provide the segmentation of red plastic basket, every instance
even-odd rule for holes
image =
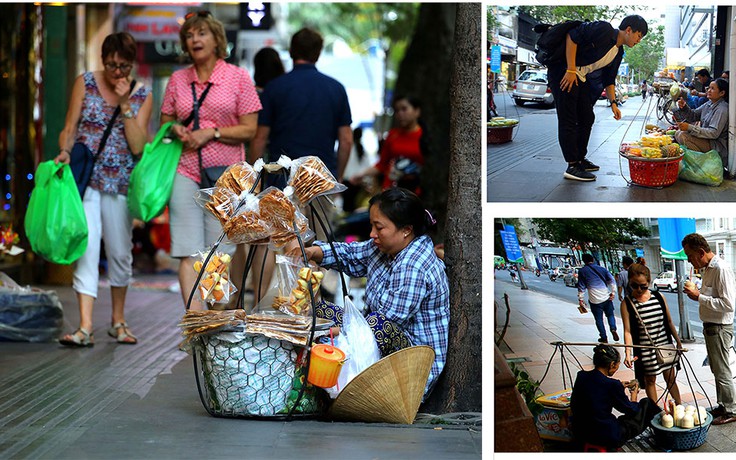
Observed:
[[[679,164],[682,159],[682,155],[678,157],[666,158],[647,158],[633,157],[626,155],[625,156],[629,161],[629,169],[632,182],[639,185],[650,187],[662,187],[669,186],[676,182],[679,172]]]
[[[490,144],[500,144],[512,141],[512,136],[513,128],[518,125],[512,125],[514,126],[498,127],[487,127],[487,142]]]

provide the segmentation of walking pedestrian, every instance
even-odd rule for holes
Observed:
[[[736,305],[736,282],[733,271],[726,261],[714,254],[705,238],[701,234],[693,233],[683,237],[682,245],[690,263],[698,270],[702,270],[702,284],[700,290],[693,284],[685,283],[684,292],[691,299],[698,302],[700,318],[703,322],[703,331],[709,364],[715,379],[717,406],[709,410],[714,417],[713,424],[720,425],[736,421],[736,405],[733,378],[729,363],[729,351],[733,345],[734,306]]]
[[[86,347],[94,345],[92,312],[98,292],[101,239],[104,239],[112,301],[112,325],[107,333],[123,344],[136,344],[137,340],[128,327],[124,313],[125,300],[132,273],[132,241],[133,221],[127,206],[127,195],[130,175],[135,163],[135,157],[141,156],[147,137],[147,127],[152,108],[151,92],[139,82],[132,88],[130,75],[136,58],[137,44],[129,33],[121,32],[106,36],[102,46],[102,59],[104,70],[85,73],[75,78],[64,127],[59,137],[60,152],[54,162],[70,163],[70,150],[75,143],[83,143],[93,152],[97,152],[91,176],[83,197],[83,202],[88,228],[88,243],[86,251],[76,264],[73,283],[79,305],[80,325],[76,331],[61,338],[60,343],[65,346]],[[102,150],[98,151],[107,126],[113,119],[113,113],[120,113],[114,119]]]
[[[623,269],[618,275],[616,279],[617,284],[617,288],[619,301],[623,302],[624,297],[631,294],[631,289],[629,285],[628,274],[628,269],[634,262],[632,258],[628,256],[624,256],[622,259],[622,263]]]
[[[172,73],[166,88],[161,109],[160,123],[186,120],[193,112],[195,96],[198,101],[198,129],[194,129],[194,118],[188,126],[175,124],[172,131],[183,142],[184,148],[177,169],[170,201],[171,256],[179,259],[179,274],[180,289],[183,300],[187,302],[197,277],[194,267],[195,257],[191,256],[217,240],[222,231],[220,223],[212,214],[199,211],[192,198],[203,183],[203,171],[211,167],[228,166],[245,159],[244,143],[254,135],[261,104],[248,71],[224,61],[227,55],[227,40],[223,25],[208,10],[187,14],[179,33],[182,48],[194,64]],[[236,245],[222,245],[221,250],[233,255]],[[231,279],[239,286],[238,274],[234,269]],[[200,309],[203,305],[196,303],[190,309]]]
[[[611,273],[606,268],[596,264],[594,258],[591,254],[587,253],[581,257],[585,265],[578,272],[578,296],[580,307],[585,307],[584,295],[587,290],[591,311],[595,319],[596,326],[599,332],[599,342],[604,343],[608,343],[605,325],[603,318],[604,313],[607,319],[609,328],[614,341],[619,341],[620,338],[617,332],[616,319],[614,313],[614,309],[613,300],[615,296],[616,287],[616,283]]]
[[[615,119],[621,119],[621,113],[616,102],[615,81],[624,52],[623,44],[632,48],[647,34],[648,28],[646,21],[641,16],[633,15],[624,18],[617,31],[610,23],[604,21],[586,22],[571,30],[566,37],[566,61],[551,64],[548,69],[549,84],[554,96],[558,121],[558,139],[564,158],[568,165],[564,175],[566,179],[582,181],[593,181],[597,178],[592,172],[601,169],[586,157],[589,139],[595,119],[593,107],[604,87]]]
[[[658,292],[650,292],[651,272],[645,265],[633,264],[628,269],[628,282],[632,293],[625,297],[621,305],[621,316],[624,329],[624,341],[626,345],[672,346],[673,342],[681,349],[681,342],[673,322],[665,298]],[[656,382],[656,377],[661,373],[676,404],[681,404],[681,397],[676,381],[675,364],[659,364],[654,349],[626,347],[624,363],[626,367],[634,369],[637,380],[643,383],[647,396],[654,401],[658,401]]]
[[[641,87],[642,96],[642,100],[645,101],[647,96],[648,90],[648,85],[646,80],[643,80]]]

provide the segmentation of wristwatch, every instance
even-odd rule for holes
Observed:
[[[221,136],[221,134],[218,128],[216,127],[214,127],[214,139],[218,141],[220,140]]]
[[[132,110],[130,109],[129,109],[122,114],[124,118],[129,119],[130,119],[134,118],[134,114]]]
[[[614,104],[614,103],[618,105],[616,100],[615,99],[610,101],[610,105]]]

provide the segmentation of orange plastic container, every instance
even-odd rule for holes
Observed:
[[[323,388],[330,388],[336,385],[341,369],[347,355],[340,349],[330,345],[319,344],[312,347],[311,353],[309,373],[307,379],[310,384]]]

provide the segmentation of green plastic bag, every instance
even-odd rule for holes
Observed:
[[[710,186],[719,186],[723,180],[723,164],[719,153],[715,150],[711,150],[703,153],[687,149],[683,147],[684,155],[680,165],[680,170],[678,176],[682,180]]]
[[[132,216],[145,222],[152,220],[163,212],[171,196],[176,171],[182,151],[182,142],[172,134],[171,138],[167,136],[174,122],[168,122],[161,127],[153,141],[144,146],[142,158],[134,168],[131,174],[128,193],[128,207]]]
[[[86,250],[88,238],[88,227],[82,201],[69,165],[61,163],[54,164],[53,159],[39,164],[35,177],[35,185],[31,195],[24,222],[26,234],[34,252],[50,262],[65,265],[71,264],[82,256]]]

